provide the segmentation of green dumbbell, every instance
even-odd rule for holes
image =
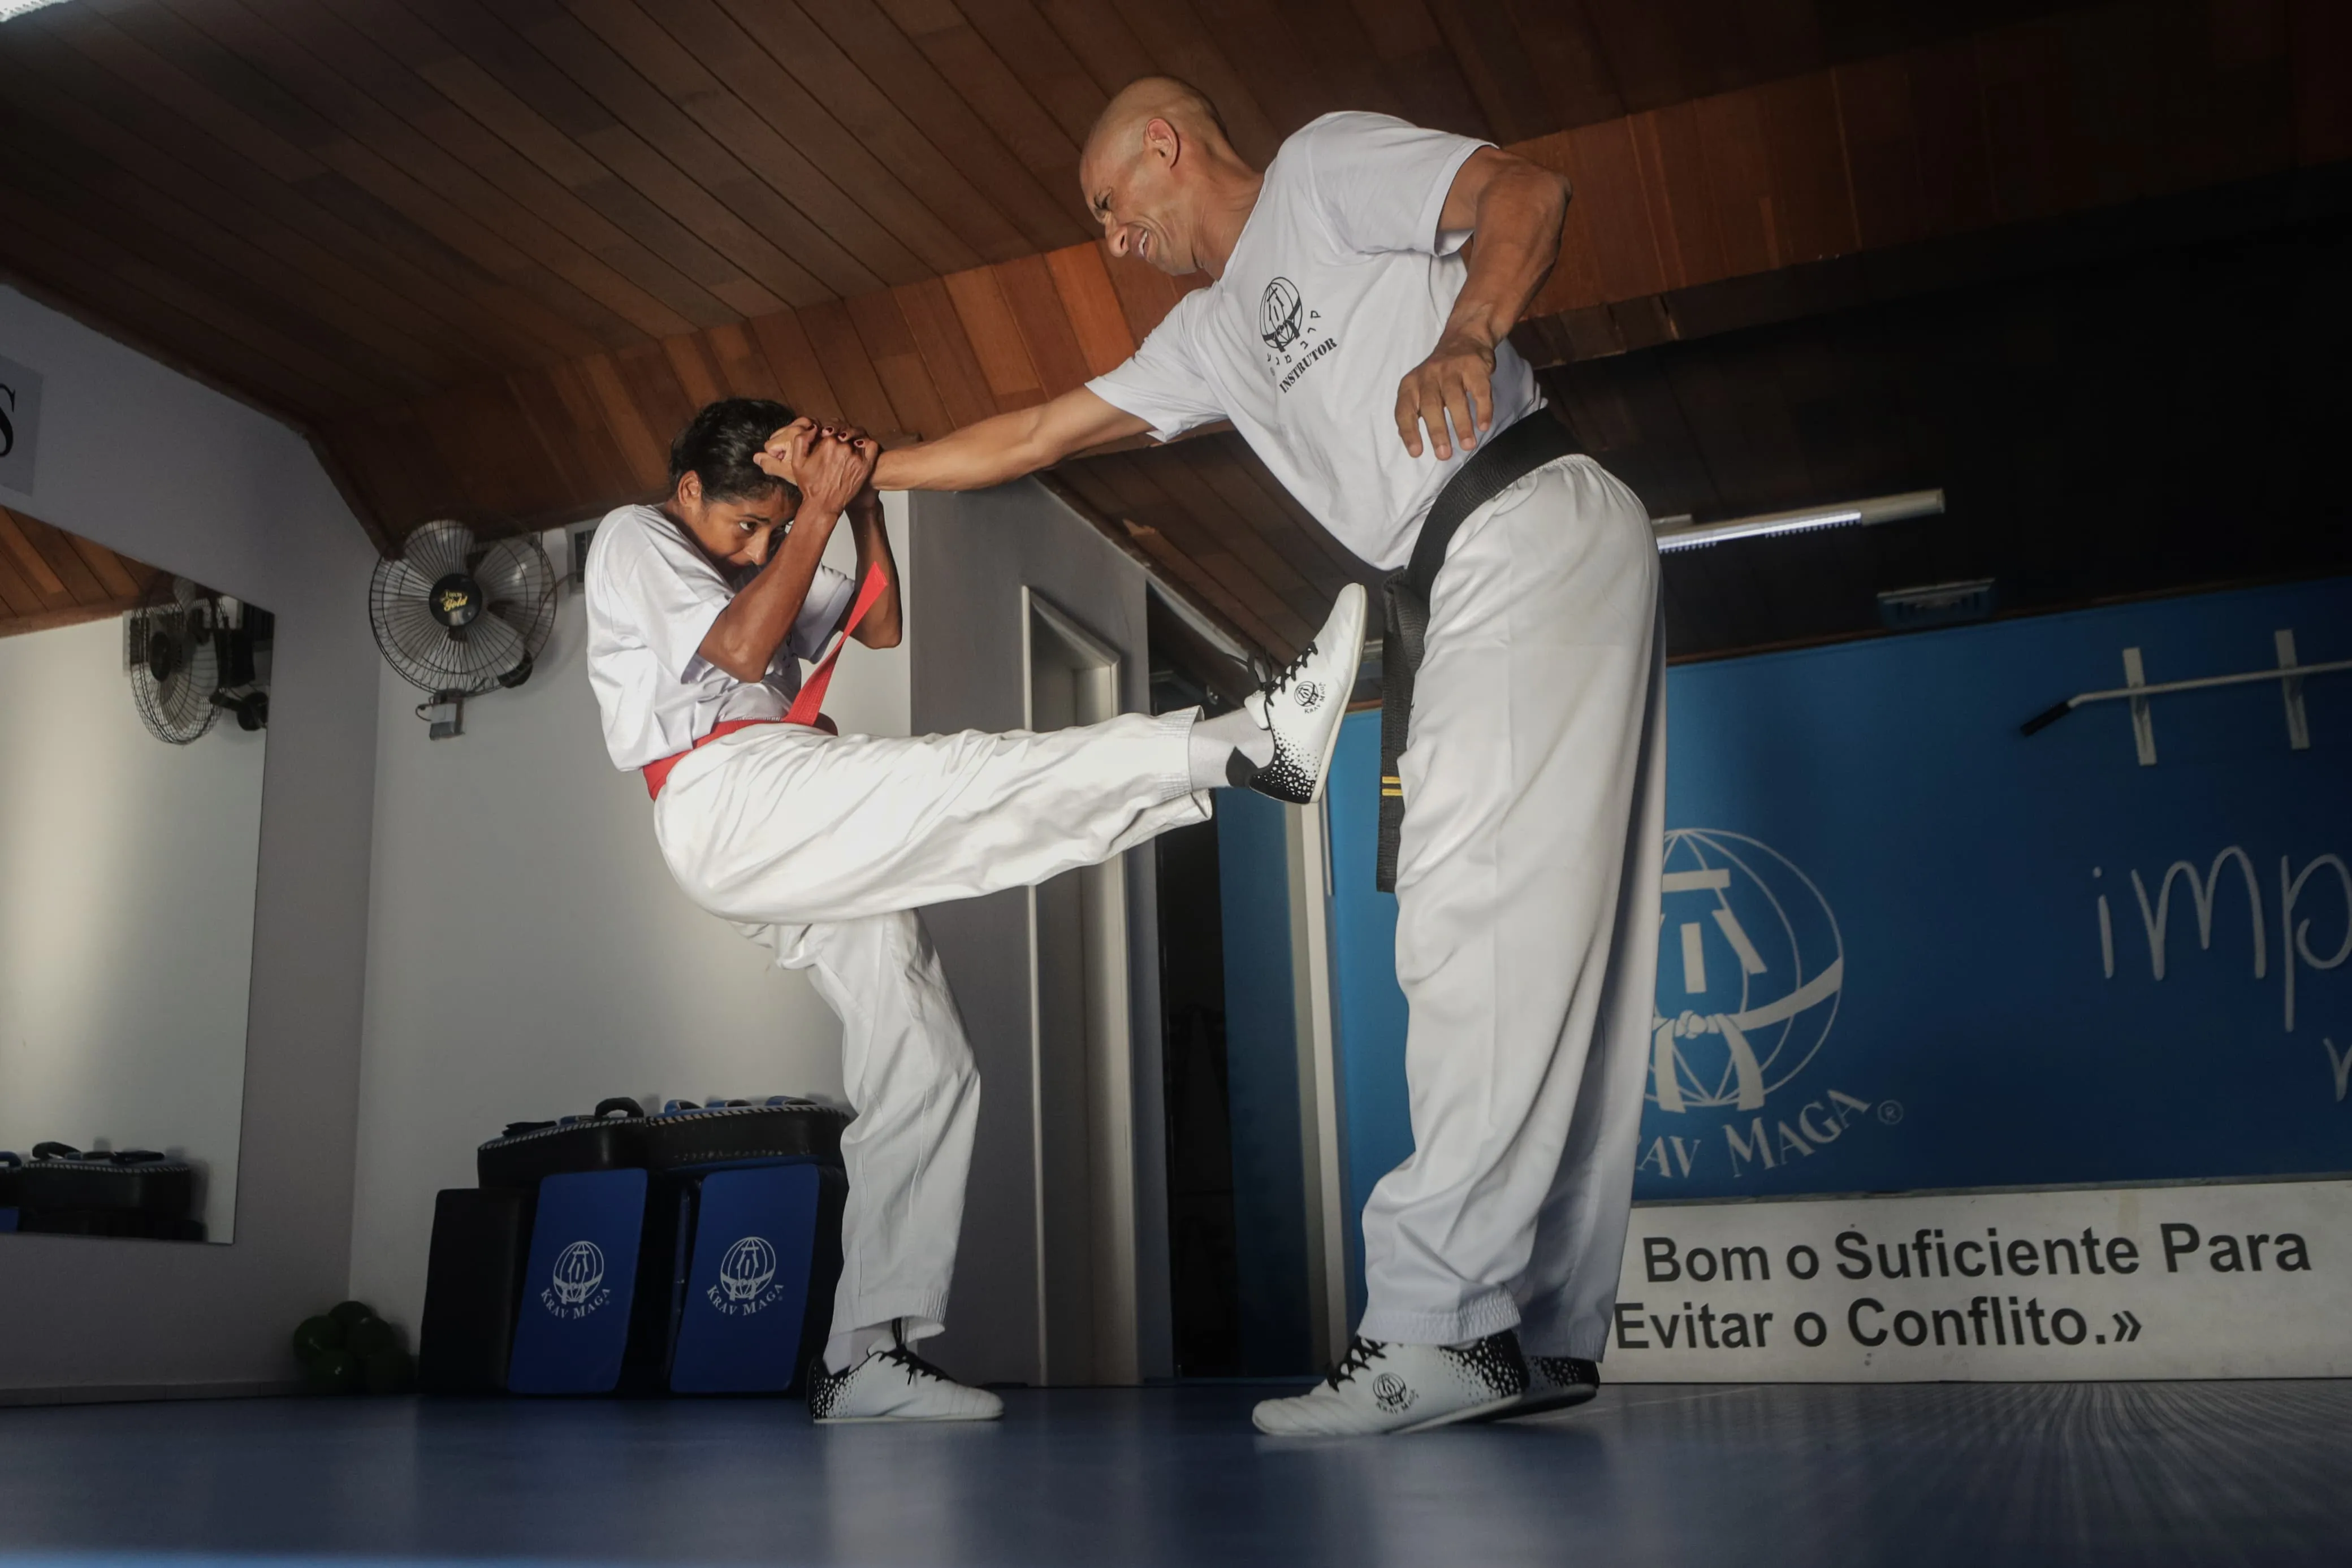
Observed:
[[[364,1363],[386,1352],[395,1352],[400,1349],[399,1333],[394,1327],[379,1319],[372,1317],[352,1324],[344,1337],[343,1347]]]
[[[297,1357],[306,1364],[320,1354],[344,1349],[346,1335],[344,1325],[326,1314],[305,1319],[293,1333],[292,1344]]]
[[[305,1382],[312,1392],[321,1394],[351,1394],[361,1388],[362,1375],[360,1361],[345,1350],[335,1349],[321,1352],[310,1358],[305,1366]]]

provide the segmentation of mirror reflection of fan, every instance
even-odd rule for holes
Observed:
[[[221,711],[234,713],[242,730],[256,731],[265,727],[268,712],[266,681],[257,663],[271,643],[269,615],[232,597],[214,593],[184,578],[160,574],[147,591],[145,603],[125,613],[125,664],[131,676],[136,706],[150,733],[173,745],[188,745],[207,732]]]
[[[401,556],[378,562],[370,587],[370,616],[378,646],[393,670],[433,697],[417,709],[436,740],[462,733],[463,703],[468,696],[519,686],[528,679],[552,628],[556,583],[549,557],[534,537],[515,535],[481,545],[464,524],[446,520],[425,524],[409,535]]]

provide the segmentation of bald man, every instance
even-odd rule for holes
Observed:
[[[1207,273],[1124,365],[1061,397],[882,457],[875,482],[885,488],[961,489],[994,485],[1097,444],[1146,433],[1162,441],[1225,418],[1318,521],[1391,580],[1384,795],[1404,808],[1394,842],[1398,976],[1410,1005],[1407,1068],[1414,1155],[1379,1183],[1363,1214],[1368,1309],[1346,1356],[1310,1394],[1259,1404],[1255,1424],[1273,1435],[1393,1432],[1575,1405],[1596,1389],[1622,1252],[1651,1025],[1663,825],[1663,672],[1657,559],[1644,507],[1622,485],[1571,447],[1506,337],[1555,262],[1569,192],[1559,178],[1483,143],[1362,112],[1324,116],[1288,139],[1262,173],[1234,152],[1213,105],[1183,82],[1147,78],[1118,93],[1087,140],[1078,177],[1112,251],[1175,276]]]

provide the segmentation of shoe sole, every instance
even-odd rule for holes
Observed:
[[[1530,1400],[1524,1396],[1482,1419],[1487,1421],[1513,1419],[1575,1407],[1590,1402],[1598,1395],[1598,1387],[1580,1385],[1580,1391],[1547,1396]]]
[[[1469,1407],[1392,1430],[1391,1435],[1402,1436],[1432,1430],[1456,1424],[1478,1421],[1516,1406],[1521,1396],[1512,1396],[1501,1400]]]
[[[1262,1435],[1277,1437],[1327,1437],[1403,1436],[1436,1429],[1451,1425],[1493,1418],[1496,1414],[1509,1409],[1517,1402],[1517,1396],[1465,1408],[1402,1427],[1381,1430],[1347,1433],[1316,1432],[1269,1432],[1253,1420],[1253,1425]]]
[[[1369,604],[1367,600],[1367,621],[1359,624],[1343,681],[1335,684],[1340,695],[1338,716],[1328,727],[1318,756],[1318,769],[1307,804],[1318,803],[1324,798],[1328,773],[1332,764],[1339,730],[1346,717],[1348,695],[1352,695],[1360,669],[1364,643],[1364,632],[1368,626]]]
[[[813,1425],[911,1424],[930,1424],[979,1423],[1002,1419],[1002,1412],[990,1415],[905,1416],[883,1416],[861,1417],[813,1417]]]

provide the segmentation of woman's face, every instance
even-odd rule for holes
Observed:
[[[699,476],[691,472],[682,476],[667,510],[713,559],[733,566],[763,566],[793,516],[797,498],[790,486],[779,483],[763,497],[752,498],[732,497],[713,500],[704,496]]]

